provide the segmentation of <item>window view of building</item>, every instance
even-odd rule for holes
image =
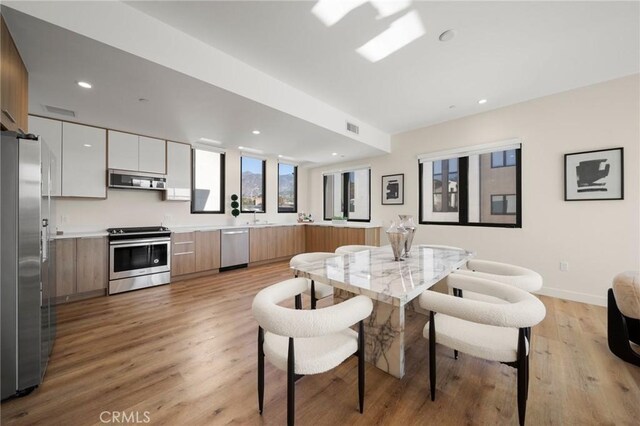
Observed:
[[[223,185],[224,167],[224,154],[200,149],[193,149],[193,192],[191,202],[191,211],[194,213],[224,213],[224,189]]]
[[[458,212],[458,158],[454,159],[433,161],[433,212]]]
[[[297,166],[283,163],[278,163],[278,213],[293,213],[297,212]]]
[[[511,148],[488,152],[484,150],[477,153],[448,159],[420,160],[420,223],[442,223],[468,225],[520,226],[521,220],[519,201],[520,148]],[[467,197],[459,197],[463,193]]]
[[[266,160],[243,156],[241,159],[241,212],[266,212],[264,196],[266,194],[265,179],[265,174]]]

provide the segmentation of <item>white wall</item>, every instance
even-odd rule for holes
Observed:
[[[192,225],[222,225],[247,222],[253,220],[253,214],[241,214],[236,222],[231,215],[230,198],[231,194],[240,194],[240,152],[235,150],[227,150],[225,162],[225,214],[190,214],[190,202],[162,201],[161,193],[153,191],[118,189],[107,189],[107,200],[75,199],[58,199],[56,204],[58,229],[68,232],[104,230],[109,227],[132,226],[150,226],[163,224],[169,227]],[[267,158],[267,214],[257,214],[256,218],[261,221],[278,222],[296,222],[297,213],[277,213],[277,187],[278,181],[277,158]],[[307,187],[307,170],[298,166],[298,211],[306,210],[303,188]]]
[[[640,74],[630,76],[530,101],[472,116],[392,136],[392,153],[366,160],[372,167],[372,221],[386,225],[402,213],[418,215],[418,167],[417,154],[459,147],[464,147],[517,137],[522,139],[522,210],[523,225],[522,229],[419,225],[414,242],[453,245],[475,250],[478,257],[521,265],[538,271],[544,278],[543,293],[563,298],[605,305],[606,292],[614,275],[622,271],[640,269],[640,199],[639,195],[640,135]],[[563,155],[568,153],[624,146],[624,201],[597,201],[565,202],[563,191]],[[381,175],[405,173],[405,206],[381,206]],[[309,170],[308,204],[311,212],[319,218],[322,213],[322,168]],[[559,272],[560,260],[569,261],[569,272]],[[347,162],[337,167],[349,167]],[[387,241],[383,234],[380,241]]]

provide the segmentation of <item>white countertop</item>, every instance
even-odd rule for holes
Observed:
[[[226,225],[197,225],[175,226],[169,226],[170,230],[175,233],[183,233],[199,231],[210,231],[226,229],[243,228],[257,228],[272,227],[295,226],[309,225],[314,226],[328,226],[352,228],[377,228],[381,226],[375,223],[359,222],[348,222],[344,224],[334,224],[329,221],[321,221],[323,222],[303,223],[292,222],[286,223],[266,223],[248,224]],[[66,232],[60,235],[52,235],[51,238],[55,240],[73,238],[82,238],[101,237],[108,236],[107,230],[97,230],[93,231],[76,231]]]

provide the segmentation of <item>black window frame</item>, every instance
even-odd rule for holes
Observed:
[[[489,223],[469,222],[468,217],[468,156],[458,157],[458,192],[459,196],[458,201],[458,221],[454,222],[434,221],[427,221],[423,220],[423,199],[424,195],[423,186],[423,162],[418,161],[419,195],[418,214],[419,224],[424,225],[466,226],[506,228],[522,228],[522,164],[521,162],[522,148],[515,148],[516,158],[516,162],[514,166],[508,166],[516,168],[516,219],[515,223]],[[431,192],[430,197],[434,194]]]
[[[266,213],[267,209],[266,196],[266,161],[268,160],[262,158],[249,156],[250,155],[241,155],[240,158],[240,210],[241,213],[255,213],[259,214]],[[243,210],[243,204],[242,187],[243,169],[242,164],[243,158],[249,158],[262,161],[262,193],[263,209],[262,211],[254,210]]]
[[[225,214],[225,191],[226,187],[225,182],[225,171],[226,157],[225,153],[221,152],[210,151],[203,149],[192,147],[191,152],[191,190],[190,213],[193,214]],[[194,209],[194,205],[196,198],[195,193],[196,189],[195,182],[196,166],[195,162],[196,158],[196,150],[219,153],[220,157],[220,210],[213,210],[209,211],[205,210],[199,211]]]
[[[351,170],[340,173],[342,181],[342,193],[341,197],[342,201],[342,213],[344,218],[350,222],[360,222],[367,223],[371,221],[371,192],[372,188],[371,181],[371,168],[368,168],[369,188],[369,194],[368,217],[367,219],[353,219],[349,218],[349,208],[348,203],[349,193],[350,175],[356,171],[361,169]],[[332,220],[332,217],[326,217],[325,201],[326,199],[326,189],[327,173],[323,177],[323,220]],[[337,173],[333,174],[337,176]]]
[[[507,210],[507,197],[508,197],[512,196],[517,198],[517,194],[490,194],[491,199],[490,206],[491,204],[490,214],[493,216],[512,216],[518,214],[516,213],[508,213]],[[502,201],[504,208],[504,212],[495,212],[494,209],[493,201],[493,197],[502,197]],[[516,209],[517,211],[517,206]]]
[[[296,165],[283,162],[278,162],[277,172],[278,174],[277,180],[278,180],[277,186],[278,184],[278,208],[277,213],[297,213],[298,211],[298,166]],[[280,166],[282,165],[292,166],[294,171],[293,173],[294,175],[294,204],[293,209],[288,209],[284,208],[284,210],[280,205]]]

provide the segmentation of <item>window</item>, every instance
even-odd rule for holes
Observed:
[[[325,174],[323,178],[324,208],[324,220],[330,220],[335,217],[344,217],[351,221],[370,221],[370,168],[349,171]]]
[[[420,223],[427,224],[439,224],[514,227],[521,227],[521,185],[520,144],[511,144],[507,148],[483,148],[458,154],[452,153],[422,158],[419,163]]]
[[[297,166],[282,163],[278,163],[278,213],[297,213]]]
[[[265,178],[266,160],[242,156],[241,159],[241,212],[246,213],[250,213],[257,212],[262,213],[266,212],[265,194],[266,194]]]
[[[225,155],[222,153],[209,151],[201,149],[193,149],[193,158],[192,177],[193,185],[191,201],[191,213],[224,213],[224,183]]]
[[[514,149],[498,151],[491,153],[491,168],[510,167],[516,165],[516,153]]]
[[[510,195],[491,195],[491,215],[512,215],[516,214],[516,197],[515,193]]]

